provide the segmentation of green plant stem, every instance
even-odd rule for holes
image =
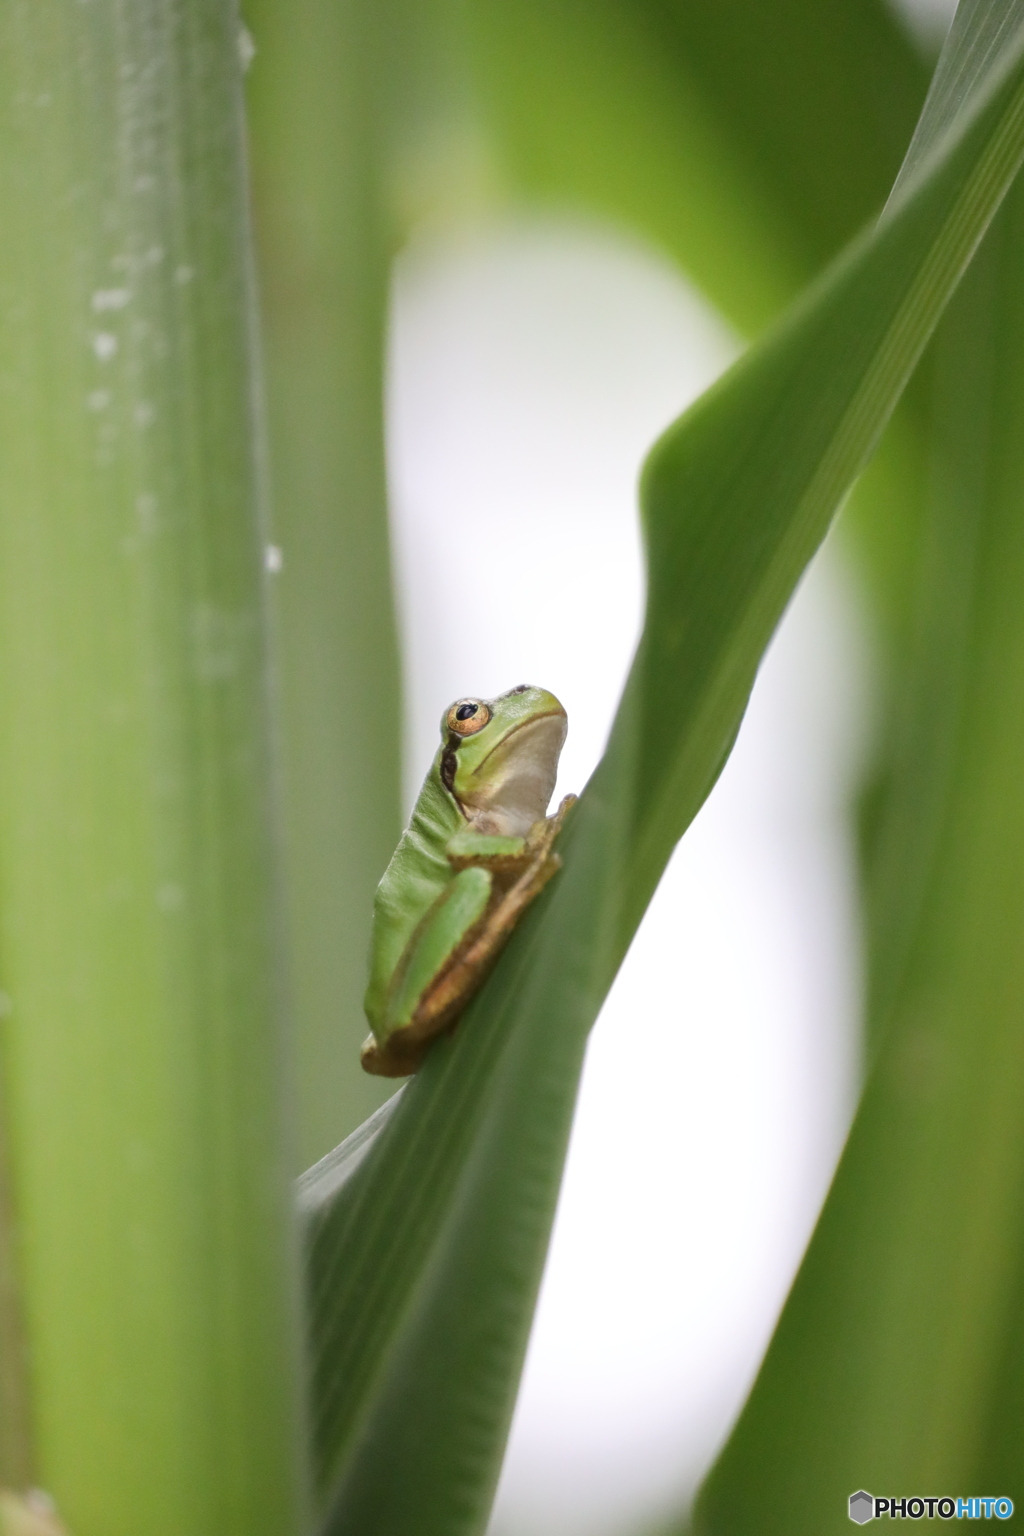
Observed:
[[[31,1378],[35,1472],[77,1536],[278,1536],[299,1530],[302,1480],[277,959],[262,580],[263,544],[253,402],[253,332],[236,10],[228,0],[12,0],[0,14],[0,198],[6,211],[0,261],[0,986],[12,1002],[5,1029],[6,1096]]]

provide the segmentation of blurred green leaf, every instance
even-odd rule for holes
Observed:
[[[247,82],[268,395],[274,539],[282,551],[282,568],[274,583],[280,656],[278,698],[285,813],[283,847],[288,899],[289,958],[296,1037],[300,1167],[319,1156],[379,1102],[384,1087],[357,1070],[358,1049],[366,1029],[362,1006],[372,895],[399,833],[402,706],[389,561],[382,412],[385,323],[394,232],[388,203],[396,97],[401,95],[401,6],[378,1],[250,0],[245,9],[257,48]]]
[[[0,1020],[12,1185],[5,1259],[16,1260],[27,1349],[30,1441],[10,1475],[31,1475],[53,1493],[75,1536],[285,1536],[301,1526],[300,1370],[280,1063],[282,1050],[266,697],[262,501],[252,390],[253,331],[237,15],[228,0],[95,0],[10,0],[0,12],[0,615]]]
[[[639,230],[676,258],[710,299],[743,331],[756,330],[881,207],[895,177],[927,88],[928,72],[883,0],[485,0],[467,0],[463,7],[481,117],[510,186],[535,203],[584,209]]]
[[[306,1178],[316,1432],[329,1532],[470,1532],[482,1528],[496,1478],[548,1236],[586,1035],[673,847],[710,788],[732,743],[763,648],[842,495],[865,461],[946,302],[1024,155],[1024,39],[1015,31],[961,100],[959,111],[873,231],[855,244],[762,346],[753,351],[660,441],[644,474],[643,497],[651,577],[646,628],[606,754],[564,834],[565,869],[518,930],[494,977],[452,1040],[440,1043],[392,1111],[368,1153],[339,1187],[337,1163]]]

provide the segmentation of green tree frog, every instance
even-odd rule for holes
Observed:
[[[364,1005],[372,1031],[362,1049],[362,1066],[372,1074],[404,1077],[416,1071],[433,1039],[453,1026],[485,978],[521,914],[561,866],[553,845],[574,796],[563,799],[556,816],[545,817],[567,728],[566,712],[556,697],[544,689],[522,685],[494,699],[461,698],[451,705],[441,721],[442,742],[418,797],[412,816],[376,892],[371,948],[370,979]]]

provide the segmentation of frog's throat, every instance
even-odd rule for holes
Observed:
[[[567,721],[563,711],[551,712],[524,721],[507,734],[488,754],[471,777],[478,780],[486,765],[487,780],[455,794],[469,826],[483,834],[515,837],[526,836],[532,826],[544,817],[554,789],[559,755],[566,735]]]

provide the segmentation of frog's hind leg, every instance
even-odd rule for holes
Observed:
[[[514,880],[502,890],[496,881],[495,896],[483,918],[467,936],[467,941],[422,998],[413,1017],[415,1032],[429,1029],[431,1035],[452,1026],[482,984],[523,912],[540,893],[561,866],[561,858],[552,850],[565,816],[576,797],[570,795],[562,802],[556,815],[537,825],[528,838],[529,860]]]
[[[538,823],[527,837],[526,860],[510,878],[494,873],[490,898],[475,921],[470,921],[473,902],[481,900],[483,869],[461,871],[458,892],[449,892],[438,908],[457,897],[448,919],[460,913],[453,928],[468,921],[460,943],[452,950],[448,963],[438,966],[439,954],[426,952],[451,941],[443,939],[437,912],[430,914],[404,962],[388,1012],[399,1025],[382,1043],[371,1034],[362,1048],[362,1066],[370,1074],[397,1077],[415,1074],[436,1037],[455,1026],[464,1008],[479,989],[525,908],[532,902],[562,865],[552,847],[575,796],[565,797],[555,816]],[[410,1017],[406,1020],[403,1000],[416,996],[421,979],[430,975],[437,966],[435,982],[427,985]]]
[[[361,1054],[362,1068],[373,1075],[406,1076],[416,1071],[431,1039],[445,1028],[445,1021],[438,1022],[432,1017],[420,1018],[419,999],[430,995],[432,979],[446,973],[446,969],[485,917],[492,903],[493,875],[481,867],[461,870],[429,910],[407,946],[395,974],[385,1004],[382,1041],[372,1035],[365,1041]]]

